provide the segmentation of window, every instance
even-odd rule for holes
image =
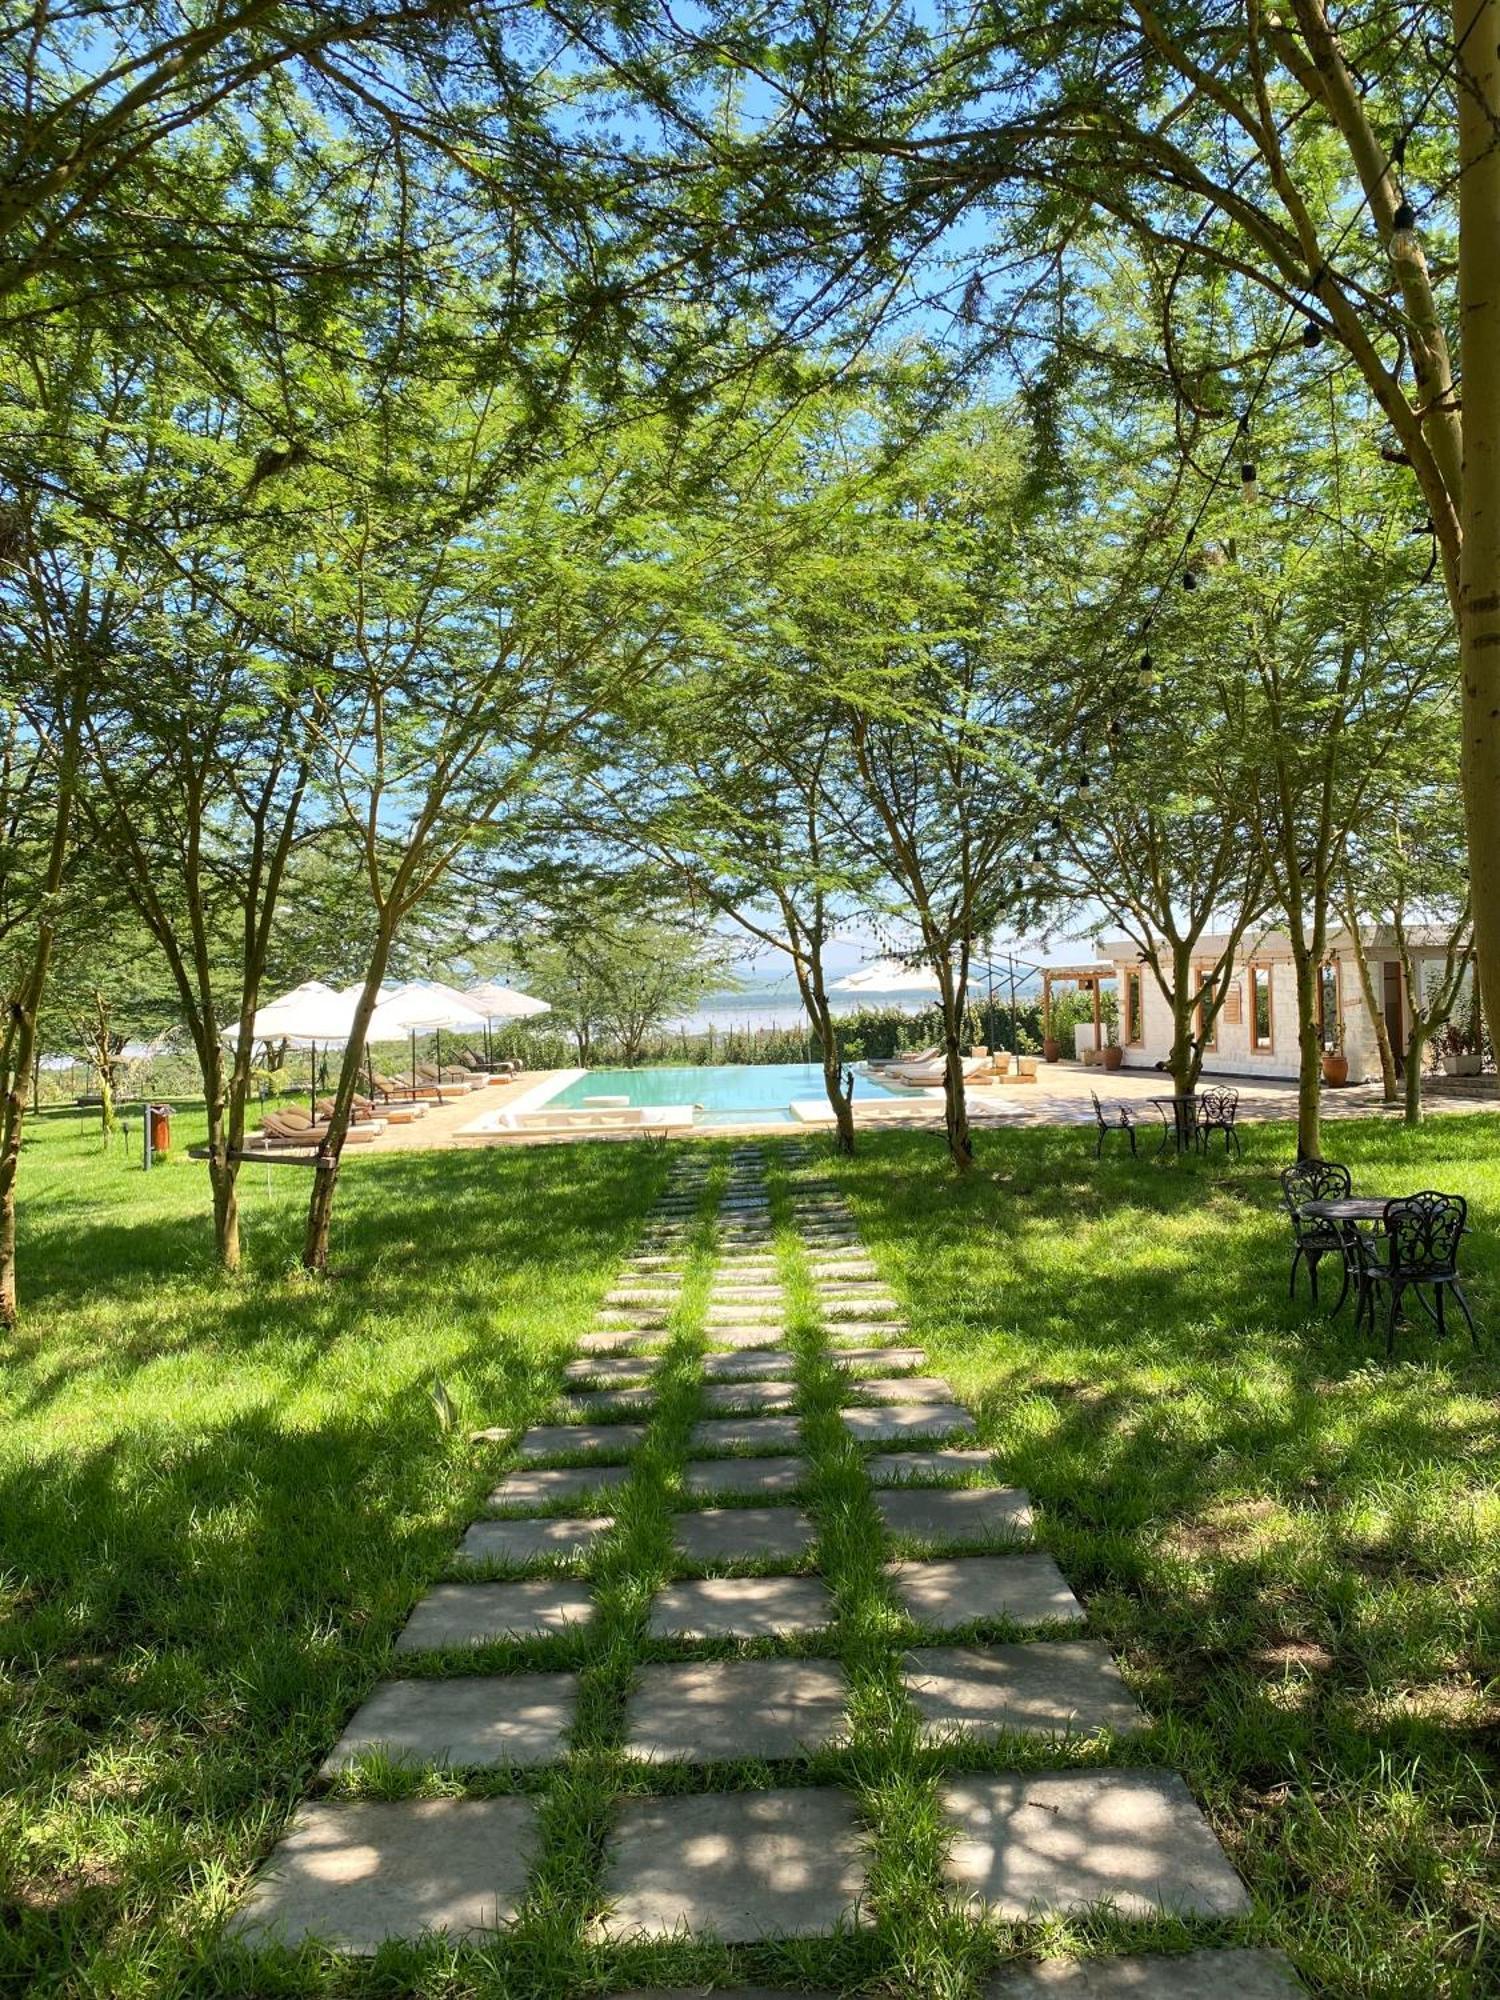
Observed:
[[[1274,1047],[1271,966],[1253,963],[1249,968],[1251,987],[1251,1047],[1258,1050],[1269,1050]]]
[[[1212,968],[1198,967],[1194,1027],[1194,1037],[1202,1043],[1205,1052],[1216,1050],[1218,1045],[1218,1014],[1213,1008],[1214,985]]]
[[[1132,1045],[1140,1044],[1143,1040],[1142,982],[1141,973],[1137,970],[1128,972],[1126,983],[1126,1042]]]
[[[1339,967],[1336,962],[1330,961],[1319,967],[1317,993],[1317,1015],[1320,1043],[1325,1050],[1337,1047],[1341,1016]]]

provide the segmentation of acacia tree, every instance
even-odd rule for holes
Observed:
[[[1097,9],[963,10],[934,22],[909,5],[871,15],[826,4],[766,22],[755,54],[729,39],[716,15],[678,31],[703,58],[735,46],[761,97],[752,130],[702,138],[722,166],[740,164],[771,215],[796,214],[806,242],[821,230],[824,271],[843,272],[856,242],[879,274],[902,270],[947,236],[954,255],[935,268],[923,302],[950,285],[956,317],[976,340],[1025,358],[1037,394],[1060,393],[1074,349],[1097,336],[1078,316],[1077,277],[1095,264],[1112,229],[1126,231],[1150,291],[1161,366],[1211,448],[1184,457],[1184,475],[1210,490],[1233,471],[1237,425],[1295,369],[1357,370],[1395,458],[1409,468],[1436,550],[1458,639],[1464,800],[1479,972],[1491,1018],[1500,1019],[1500,287],[1494,283],[1500,229],[1500,0],[1456,0],[1447,36],[1390,0],[1338,17],[1320,0],[1293,0],[1281,11],[1113,0]],[[1178,317],[1195,276],[1262,301],[1270,314],[1240,314],[1248,338],[1199,348]]]
[[[317,537],[319,580],[344,635],[331,660],[334,691],[318,748],[317,784],[340,837],[356,855],[368,898],[368,957],[309,1204],[302,1261],[311,1270],[325,1270],[338,1172],[368,1029],[400,930],[467,850],[523,846],[549,774],[575,787],[609,747],[609,731],[674,644],[693,573],[641,548],[641,516],[651,497],[638,486],[630,509],[619,513],[615,486],[628,438],[586,449],[559,429],[553,457],[523,477],[500,476],[495,462],[513,443],[512,407],[497,395],[456,393],[442,384],[407,388],[371,437],[382,475],[352,502],[344,491],[325,492]]]

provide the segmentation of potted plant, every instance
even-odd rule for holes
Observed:
[[[1103,1067],[1110,1071],[1117,1071],[1122,1067],[1124,1056],[1123,1048],[1117,1043],[1107,1043],[1102,1050]]]
[[[1060,1059],[1061,1049],[1061,1042],[1055,1035],[1049,1034],[1043,1038],[1042,1050],[1044,1059],[1049,1064],[1055,1063]]]
[[[1336,1088],[1347,1084],[1349,1072],[1349,1060],[1344,1052],[1345,1024],[1340,1019],[1327,1029],[1324,1049],[1321,1061],[1322,1078],[1328,1086]]]
[[[1473,1076],[1481,1073],[1482,1059],[1471,1027],[1449,1021],[1440,1029],[1434,1039],[1435,1049],[1445,1073],[1450,1076]]]

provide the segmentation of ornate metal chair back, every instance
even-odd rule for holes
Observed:
[[[1348,1167],[1338,1163],[1315,1160],[1301,1160],[1283,1169],[1279,1177],[1283,1203],[1287,1210],[1295,1236],[1300,1240],[1306,1234],[1329,1235],[1329,1226],[1321,1222],[1305,1221],[1298,1212],[1306,1202],[1349,1197],[1352,1189],[1352,1176]]]
[[[1467,1205],[1465,1198],[1428,1190],[1387,1203],[1384,1221],[1389,1247],[1389,1270],[1393,1276],[1422,1280],[1455,1272],[1459,1244],[1466,1227]]]

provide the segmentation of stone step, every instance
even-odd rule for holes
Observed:
[[[853,1377],[845,1386],[845,1396],[848,1403],[861,1405],[884,1404],[932,1403],[951,1404],[956,1401],[953,1386],[943,1378],[931,1376],[905,1375],[891,1378],[871,1378]]]
[[[800,1392],[794,1382],[759,1379],[748,1380],[710,1383],[702,1391],[702,1406],[709,1411],[735,1410],[758,1411],[782,1411],[796,1409]]]
[[[693,1567],[774,1558],[793,1561],[813,1548],[817,1535],[809,1517],[793,1507],[749,1508],[707,1509],[674,1515],[670,1521],[674,1539],[682,1559]]]
[[[963,1777],[949,1782],[941,1795],[942,1809],[954,1835],[944,1872],[958,1898],[980,1904],[991,1917],[1015,1922],[1075,1912],[1108,1902],[1118,1917],[1238,1917],[1250,1908],[1243,1886],[1181,1778],[1167,1771],[1111,1769]]]
[[[795,1358],[784,1349],[761,1348],[743,1350],[725,1354],[706,1354],[703,1363],[703,1372],[707,1380],[725,1382],[764,1379],[791,1379],[795,1373]]]
[[[488,1496],[487,1505],[498,1509],[549,1505],[598,1497],[625,1483],[631,1476],[631,1467],[621,1464],[599,1464],[564,1468],[524,1468],[514,1471]]]
[[[905,1539],[946,1545],[1026,1539],[1032,1528],[1030,1499],[1023,1489],[1001,1486],[956,1488],[890,1488],[873,1493],[872,1499],[888,1534]]]
[[[677,1761],[699,1763],[742,1758],[789,1759],[829,1746],[846,1736],[846,1690],[842,1670],[835,1662],[820,1660],[754,1660],[641,1666],[627,1708],[624,1753],[647,1762]]]
[[[939,1561],[891,1563],[884,1570],[900,1606],[913,1621],[935,1631],[952,1631],[983,1621],[1005,1620],[1018,1625],[1040,1625],[1054,1620],[1081,1625],[1087,1616],[1051,1556],[1037,1551],[996,1556],[974,1555]]]
[[[398,1764],[437,1768],[500,1767],[527,1768],[547,1764],[559,1757],[576,1712],[579,1677],[567,1672],[382,1681],[356,1712],[321,1769],[329,1778],[372,1751]]]
[[[607,1515],[580,1519],[552,1517],[536,1518],[482,1519],[469,1525],[456,1553],[460,1562],[531,1562],[552,1558],[575,1558],[585,1554],[592,1543],[613,1528],[613,1519]]]
[[[785,1455],[761,1458],[734,1458],[689,1462],[682,1469],[682,1486],[685,1493],[696,1497],[725,1494],[785,1495],[796,1491],[810,1475],[808,1460]]]
[[[702,1640],[724,1637],[747,1639],[770,1638],[820,1630],[831,1624],[835,1614],[834,1600],[823,1582],[815,1577],[776,1576],[768,1577],[712,1578],[666,1584],[653,1601],[647,1626],[652,1636]]]
[[[760,1456],[771,1455],[797,1446],[800,1441],[800,1422],[795,1416],[777,1416],[761,1417],[745,1416],[701,1420],[693,1425],[689,1439],[690,1450],[699,1451],[719,1451],[742,1450]]]
[[[649,1412],[655,1406],[656,1392],[653,1386],[634,1387],[608,1386],[602,1389],[572,1394],[561,1399],[560,1406],[564,1421],[574,1423],[593,1421],[614,1411]]]
[[[509,1922],[519,1911],[537,1846],[537,1802],[528,1796],[486,1799],[452,1798],[305,1803],[273,1852],[243,1910],[230,1922],[231,1933],[253,1944],[274,1942],[290,1948],[311,1938],[353,1954],[371,1955],[389,1938],[414,1939],[441,1930],[453,1940],[494,1940],[497,1925]]]
[[[561,1576],[531,1580],[475,1584],[445,1583],[432,1586],[414,1608],[407,1624],[395,1639],[395,1651],[400,1654],[548,1636],[586,1624],[593,1614],[593,1601],[584,1585]]]
[[[581,1359],[567,1364],[563,1372],[564,1381],[573,1382],[617,1382],[628,1383],[649,1376],[659,1365],[660,1357],[656,1355],[634,1354],[616,1354]]]
[[[1147,1718],[1123,1682],[1107,1647],[1093,1640],[914,1648],[903,1660],[904,1685],[927,1740],[946,1740],[958,1734],[990,1737],[1009,1731],[1064,1737],[1092,1736],[1107,1730],[1126,1735],[1146,1726]]]
[[[983,1987],[981,2000],[1296,2000],[1306,1992],[1286,1957],[1280,1951],[1233,1947],[1193,1951],[1180,1955],[1114,1955],[1084,1959],[1046,1959],[1006,1968]]]
[[[645,1425],[620,1423],[597,1425],[541,1425],[532,1427],[520,1440],[518,1448],[521,1458],[531,1460],[589,1454],[618,1462],[628,1458],[646,1436]]]
[[[609,1941],[700,1931],[730,1944],[760,1942],[767,1937],[822,1936],[869,1918],[865,1906],[865,1834],[855,1799],[840,1789],[812,1788],[705,1794],[630,1801],[621,1806],[606,1851],[600,1892],[606,1913],[594,1922],[595,1935]]]
[[[928,1404],[906,1404],[869,1408],[849,1408],[842,1411],[843,1423],[857,1442],[889,1442],[906,1438],[933,1439],[962,1434],[972,1434],[975,1428],[973,1416],[958,1404],[935,1402]]]

